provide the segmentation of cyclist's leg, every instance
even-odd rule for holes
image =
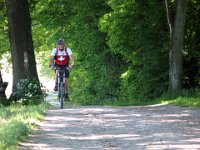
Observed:
[[[70,71],[68,65],[65,70],[66,84],[66,94],[68,94],[69,90],[68,91],[69,87],[69,81]]]
[[[66,93],[65,98],[66,96],[66,101],[70,101],[69,94],[69,79],[66,78],[66,84],[65,82],[66,88]]]
[[[66,87],[66,94],[68,94],[69,88],[69,81],[66,77],[66,85],[65,83]]]
[[[54,91],[57,91],[58,89],[58,72],[55,71],[55,84]]]
[[[65,72],[66,78],[66,85],[65,83],[66,87],[66,99],[69,100],[70,100],[69,97],[69,81],[70,71],[68,67],[67,67]]]

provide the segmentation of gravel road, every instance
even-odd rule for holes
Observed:
[[[23,150],[166,150],[170,149],[177,150],[193,150],[200,149],[200,110],[193,109],[168,105],[151,105],[153,106],[131,107],[116,107],[94,106],[78,107],[72,106],[68,106],[61,110],[55,107],[49,110],[41,127],[32,135],[28,141],[21,143],[18,149]]]

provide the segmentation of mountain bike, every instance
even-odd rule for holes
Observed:
[[[63,109],[64,98],[66,93],[66,84],[65,86],[66,82],[65,68],[66,69],[65,67],[54,66],[54,68],[56,72],[58,75],[58,101],[61,109]]]

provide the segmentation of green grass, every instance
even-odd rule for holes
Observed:
[[[46,103],[41,103],[43,104],[37,105],[23,106],[18,104],[7,107],[1,107],[0,110],[0,149],[5,150],[12,150],[16,149],[16,145],[20,142],[19,141],[25,138],[30,130],[31,129],[36,128],[41,120],[42,120],[46,110],[48,106]]]
[[[135,100],[130,101],[129,99],[129,101],[125,100],[92,100],[94,101],[89,100],[87,101],[73,101],[70,103],[76,106],[96,106],[94,105],[103,106],[142,106],[146,105],[157,104],[161,102],[160,100],[143,101]]]
[[[191,97],[185,97],[179,96],[181,97],[177,97],[176,99],[165,101],[166,103],[171,104],[177,105],[180,106],[193,107],[200,108],[200,96],[199,98]]]
[[[193,107],[200,108],[200,91],[185,90],[187,91],[183,91],[180,93],[176,94],[172,96],[168,94],[163,95],[161,98],[160,98],[156,100],[160,103],[171,104],[180,106]]]
[[[173,95],[173,96],[168,94],[168,93],[162,95],[161,97],[154,100],[133,100],[129,101],[123,100],[96,100],[90,101],[92,100],[78,101],[73,101],[73,104],[76,105],[98,105],[115,106],[142,106],[146,105],[163,104],[171,104],[181,106],[196,107],[200,108],[200,91],[183,91],[183,92]]]

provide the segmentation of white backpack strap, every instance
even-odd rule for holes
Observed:
[[[56,51],[55,56],[57,56],[58,52],[58,48],[56,48]]]
[[[65,47],[65,51],[68,56],[70,56],[68,54],[67,47]]]

